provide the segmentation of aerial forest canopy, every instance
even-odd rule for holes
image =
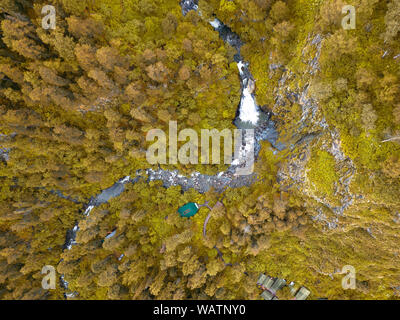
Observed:
[[[310,299],[399,299],[400,263],[400,2],[396,0],[198,0],[198,12],[192,10],[183,16],[179,0],[0,0],[0,299],[247,299],[261,299],[256,283],[260,273],[292,281],[311,290]],[[168,133],[170,121],[176,121],[179,129],[191,128],[200,134],[201,129],[235,130],[234,120],[242,96],[235,48],[224,41],[209,22],[217,18],[242,40],[240,53],[254,78],[254,95],[262,111],[270,115],[284,149],[263,140],[254,167],[255,179],[251,184],[219,190],[211,188],[205,192],[179,185],[167,186],[161,181],[147,179],[146,169],[174,171],[188,178],[194,173],[213,176],[228,169],[226,164],[174,164],[150,165],[146,159],[146,133],[155,127]],[[135,177],[139,171],[142,175],[133,183],[128,182],[117,196],[94,206],[89,215],[84,213],[91,199],[126,176]],[[357,272],[356,288],[348,291],[342,287],[342,267],[352,265]],[[54,266],[57,276],[56,289],[49,290],[42,288],[43,266]],[[342,9],[347,4],[356,8],[356,29],[344,29]],[[56,28],[43,28],[42,8],[47,5],[55,7]],[[204,204],[194,216],[187,218],[179,216],[178,208],[190,202]],[[68,248],[65,237],[78,225],[75,242]],[[283,299],[293,299],[286,287],[280,294]]]

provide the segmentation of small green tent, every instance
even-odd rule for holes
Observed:
[[[191,202],[189,203],[188,203],[179,208],[178,211],[181,217],[191,217],[195,215],[198,211],[199,210],[199,206],[195,203]]]

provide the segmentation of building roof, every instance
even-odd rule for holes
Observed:
[[[286,280],[278,278],[278,280],[277,278],[271,287],[271,290],[275,292],[279,290],[285,286],[286,284]]]
[[[310,295],[310,291],[306,288],[305,287],[301,287],[298,291],[295,296],[296,300],[306,300],[309,295]]]
[[[265,300],[273,300],[274,296],[272,293],[267,290],[265,292],[264,290],[261,294],[261,297]]]
[[[270,290],[271,288],[274,283],[274,279],[269,276],[264,280],[264,281],[262,285],[264,288]]]
[[[179,213],[181,217],[191,217],[195,215],[198,212],[199,208],[197,204],[192,202],[190,202],[182,206],[178,209],[178,213]]]
[[[265,275],[266,274],[261,273],[258,279],[257,284],[258,285],[262,285],[263,283],[267,278]]]

